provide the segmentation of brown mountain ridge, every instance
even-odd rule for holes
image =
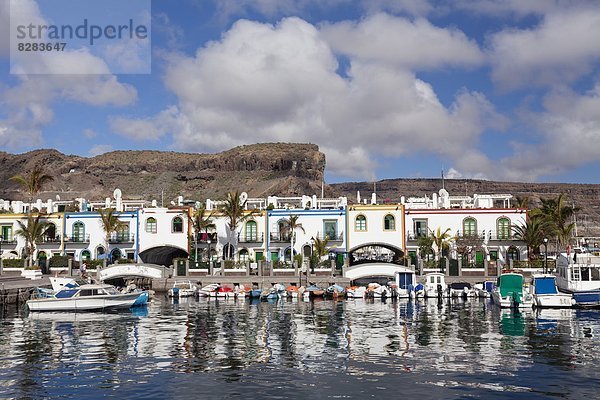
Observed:
[[[12,200],[24,197],[15,183],[9,180],[11,176],[28,171],[39,162],[54,179],[38,197],[44,200],[60,195],[61,199],[73,199],[77,197],[100,199],[111,196],[114,188],[121,188],[125,198],[160,199],[162,192],[169,201],[179,195],[192,199],[225,198],[227,191],[244,190],[252,197],[264,197],[269,195],[290,196],[320,194],[326,163],[325,156],[315,144],[264,143],[237,147],[217,154],[205,154],[156,151],[114,151],[90,158],[63,154],[56,150],[37,150],[21,154],[0,153],[0,198]],[[564,192],[568,194],[570,203],[582,209],[577,215],[578,234],[583,235],[600,236],[600,185],[594,184],[502,182],[481,180],[447,179],[444,184],[450,195],[496,193],[506,193],[521,197],[529,197],[531,206],[538,206],[540,198],[555,197]],[[441,179],[406,179],[383,179],[375,184],[379,201],[399,202],[400,197],[431,195],[442,187]],[[347,182],[325,185],[325,197],[347,196],[352,203],[358,190],[363,197],[370,196],[374,188],[374,182]]]

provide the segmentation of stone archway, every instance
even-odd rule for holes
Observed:
[[[144,263],[155,264],[157,265],[170,266],[173,264],[173,259],[178,258],[185,258],[189,257],[188,252],[180,248],[172,246],[160,246],[156,247],[150,248],[139,253],[139,256]]]
[[[349,261],[349,265],[351,266],[370,263],[386,264],[386,263],[399,265],[403,265],[404,257],[404,251],[398,247],[385,243],[374,242],[370,243],[365,243],[350,249],[348,253]]]

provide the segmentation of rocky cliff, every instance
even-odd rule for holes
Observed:
[[[236,189],[247,191],[250,196],[285,195],[297,195],[319,192],[325,166],[325,158],[316,145],[271,143],[242,146],[217,154],[197,154],[155,151],[114,151],[90,158],[62,154],[55,150],[40,150],[14,155],[0,152],[0,199],[19,199],[25,196],[19,192],[19,186],[8,180],[11,176],[28,171],[36,164],[42,164],[47,172],[54,177],[54,181],[44,187],[44,192],[37,196],[43,199],[52,198],[57,194],[63,199],[79,197],[98,199],[111,196],[115,188],[120,188],[125,198],[160,199],[163,190],[165,199],[171,199],[181,194],[187,198],[202,199],[209,197],[215,199],[224,198],[227,192]]]

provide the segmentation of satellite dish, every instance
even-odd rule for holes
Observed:
[[[57,193],[56,198],[57,199],[55,200],[60,201],[60,199],[61,199],[59,195]]]
[[[242,203],[246,201],[248,198],[248,194],[246,192],[242,192],[240,195],[240,200]]]
[[[449,197],[449,192],[444,189],[440,189],[439,192],[439,196],[443,198],[448,197]]]
[[[118,199],[122,197],[122,193],[120,189],[116,188],[118,189],[115,189],[113,193],[113,197],[116,199]]]

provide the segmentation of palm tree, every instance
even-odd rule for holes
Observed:
[[[328,245],[329,237],[325,236],[323,240],[317,237],[317,238],[312,237],[311,240],[313,249],[311,262],[313,267],[320,262],[322,258],[328,254]]]
[[[209,229],[214,229],[215,225],[212,221],[213,215],[214,213],[212,211],[207,214],[206,206],[202,203],[196,210],[194,210],[190,219],[192,223],[194,228],[195,250],[195,261],[198,262],[198,257],[197,240],[199,233],[203,231],[207,234]]]
[[[104,209],[100,209],[99,211],[102,228],[105,234],[105,239],[106,251],[108,255],[110,237],[112,233],[116,233],[120,228],[124,226],[124,223],[118,219],[115,208],[106,208]]]
[[[548,224],[542,216],[538,215],[534,215],[526,220],[525,224],[511,227],[515,238],[524,242],[527,246],[528,258],[535,259],[539,254],[539,249],[542,244],[544,239],[548,234]]]
[[[239,224],[252,216],[253,212],[246,212],[246,206],[247,200],[242,201],[239,191],[228,193],[227,200],[220,210],[228,220],[228,225],[230,238],[229,243],[231,245],[235,233]],[[233,251],[231,254],[227,254],[228,257],[233,258]]]
[[[39,214],[34,218],[32,214],[28,214],[26,224],[19,220],[17,222],[20,228],[14,233],[23,238],[26,243],[26,251],[28,258],[30,268],[33,264],[33,258],[36,248],[36,243],[42,240],[46,230],[49,225],[47,222],[40,221],[41,214]]]
[[[542,206],[538,209],[532,211],[531,216],[539,216],[543,219],[547,226],[547,230],[546,234],[555,238],[559,248],[556,250],[559,250],[569,243],[575,226],[575,222],[570,222],[574,215],[580,208],[566,205],[566,194],[562,193],[555,199],[542,199]]]
[[[518,196],[516,196],[516,202],[515,206],[518,208],[523,209],[529,209],[530,204],[530,200],[528,196],[522,196],[524,197]]]
[[[450,233],[451,229],[447,228],[443,233],[440,227],[438,227],[435,232],[430,229],[430,234],[432,241],[432,248],[435,244],[435,255],[436,261],[440,260],[443,250],[449,248],[450,241],[455,240]]]
[[[282,220],[283,224],[284,232],[290,235],[290,240],[291,248],[290,246],[291,254],[290,260],[292,264],[294,261],[294,245],[295,233],[297,229],[298,229],[305,233],[305,230],[300,222],[299,224],[298,221],[299,215],[290,215],[290,218]]]
[[[32,203],[35,195],[39,193],[44,185],[45,184],[51,181],[55,178],[45,173],[45,172],[41,165],[37,164],[28,174],[24,175],[18,174],[9,179],[20,184],[23,189],[29,194],[30,203]]]

